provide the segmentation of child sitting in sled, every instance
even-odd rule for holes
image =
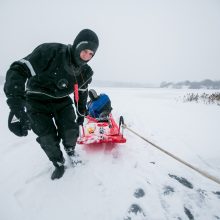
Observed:
[[[108,117],[111,112],[112,108],[111,106],[111,102],[109,98],[106,94],[102,93],[99,96],[97,93],[94,89],[90,89],[89,92],[89,96],[90,100],[87,104],[87,111],[88,115],[89,115],[94,118],[99,119],[103,119]]]

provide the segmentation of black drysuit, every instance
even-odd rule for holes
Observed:
[[[71,45],[65,45],[57,43],[47,43],[39,46],[28,56],[20,60],[13,63],[10,67],[7,73],[4,88],[5,93],[7,97],[7,102],[10,108],[21,108],[26,107],[29,118],[31,123],[31,127],[38,137],[37,140],[49,158],[55,165],[63,160],[63,156],[59,146],[60,139],[61,139],[65,148],[75,147],[76,141],[79,134],[78,124],[76,122],[76,115],[73,106],[72,107],[73,102],[69,95],[73,92],[74,84],[78,83],[79,91],[79,101],[77,107],[77,112],[78,116],[83,115],[85,111],[88,93],[88,84],[91,83],[93,72],[89,65],[85,64],[81,66],[75,65],[71,49]]]

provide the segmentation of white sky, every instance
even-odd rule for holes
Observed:
[[[45,42],[58,42],[67,44],[72,43],[75,37],[81,29],[88,28],[93,30],[98,34],[100,41],[100,46],[96,55],[90,63],[95,72],[94,80],[105,80],[150,83],[159,83],[163,81],[202,80],[208,78],[215,80],[220,80],[220,0],[113,0],[109,1],[101,0],[85,0],[81,1],[77,0],[40,0],[36,1],[32,0],[0,0],[0,28],[1,32],[0,37],[0,75],[4,75],[11,63],[27,55],[38,45]]]

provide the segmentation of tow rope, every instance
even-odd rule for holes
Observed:
[[[128,130],[143,140],[159,150],[176,160],[192,169],[200,174],[205,177],[219,184],[220,184],[220,179],[214,176],[213,176],[205,171],[202,170],[194,166],[178,157],[171,153],[167,151],[150,141],[136,132],[130,128],[125,124],[123,123],[121,126],[126,129]]]

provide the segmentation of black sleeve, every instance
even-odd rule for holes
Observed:
[[[53,60],[56,55],[56,52],[58,47],[54,44],[43,44],[35,48],[33,52],[24,58],[20,60],[15,62],[12,64],[7,72],[6,77],[6,81],[4,85],[4,91],[6,95],[8,104],[11,109],[16,108],[24,108],[25,104],[25,84],[28,78],[32,76],[37,75],[40,73],[44,73],[51,64]]]
[[[6,80],[4,86],[4,91],[6,95],[7,99],[7,103],[11,109],[20,108],[18,109],[24,108],[25,104],[25,85],[27,78],[31,76],[30,72],[26,65],[20,62],[14,62],[10,67],[6,74]]]
[[[84,77],[84,81],[80,87],[79,88],[79,96],[78,109],[79,113],[77,112],[78,116],[80,112],[80,114],[85,115],[86,111],[86,107],[88,95],[88,83],[89,85],[92,81],[92,78],[93,72],[90,66],[89,65],[85,65],[84,70],[83,68],[82,73]]]

